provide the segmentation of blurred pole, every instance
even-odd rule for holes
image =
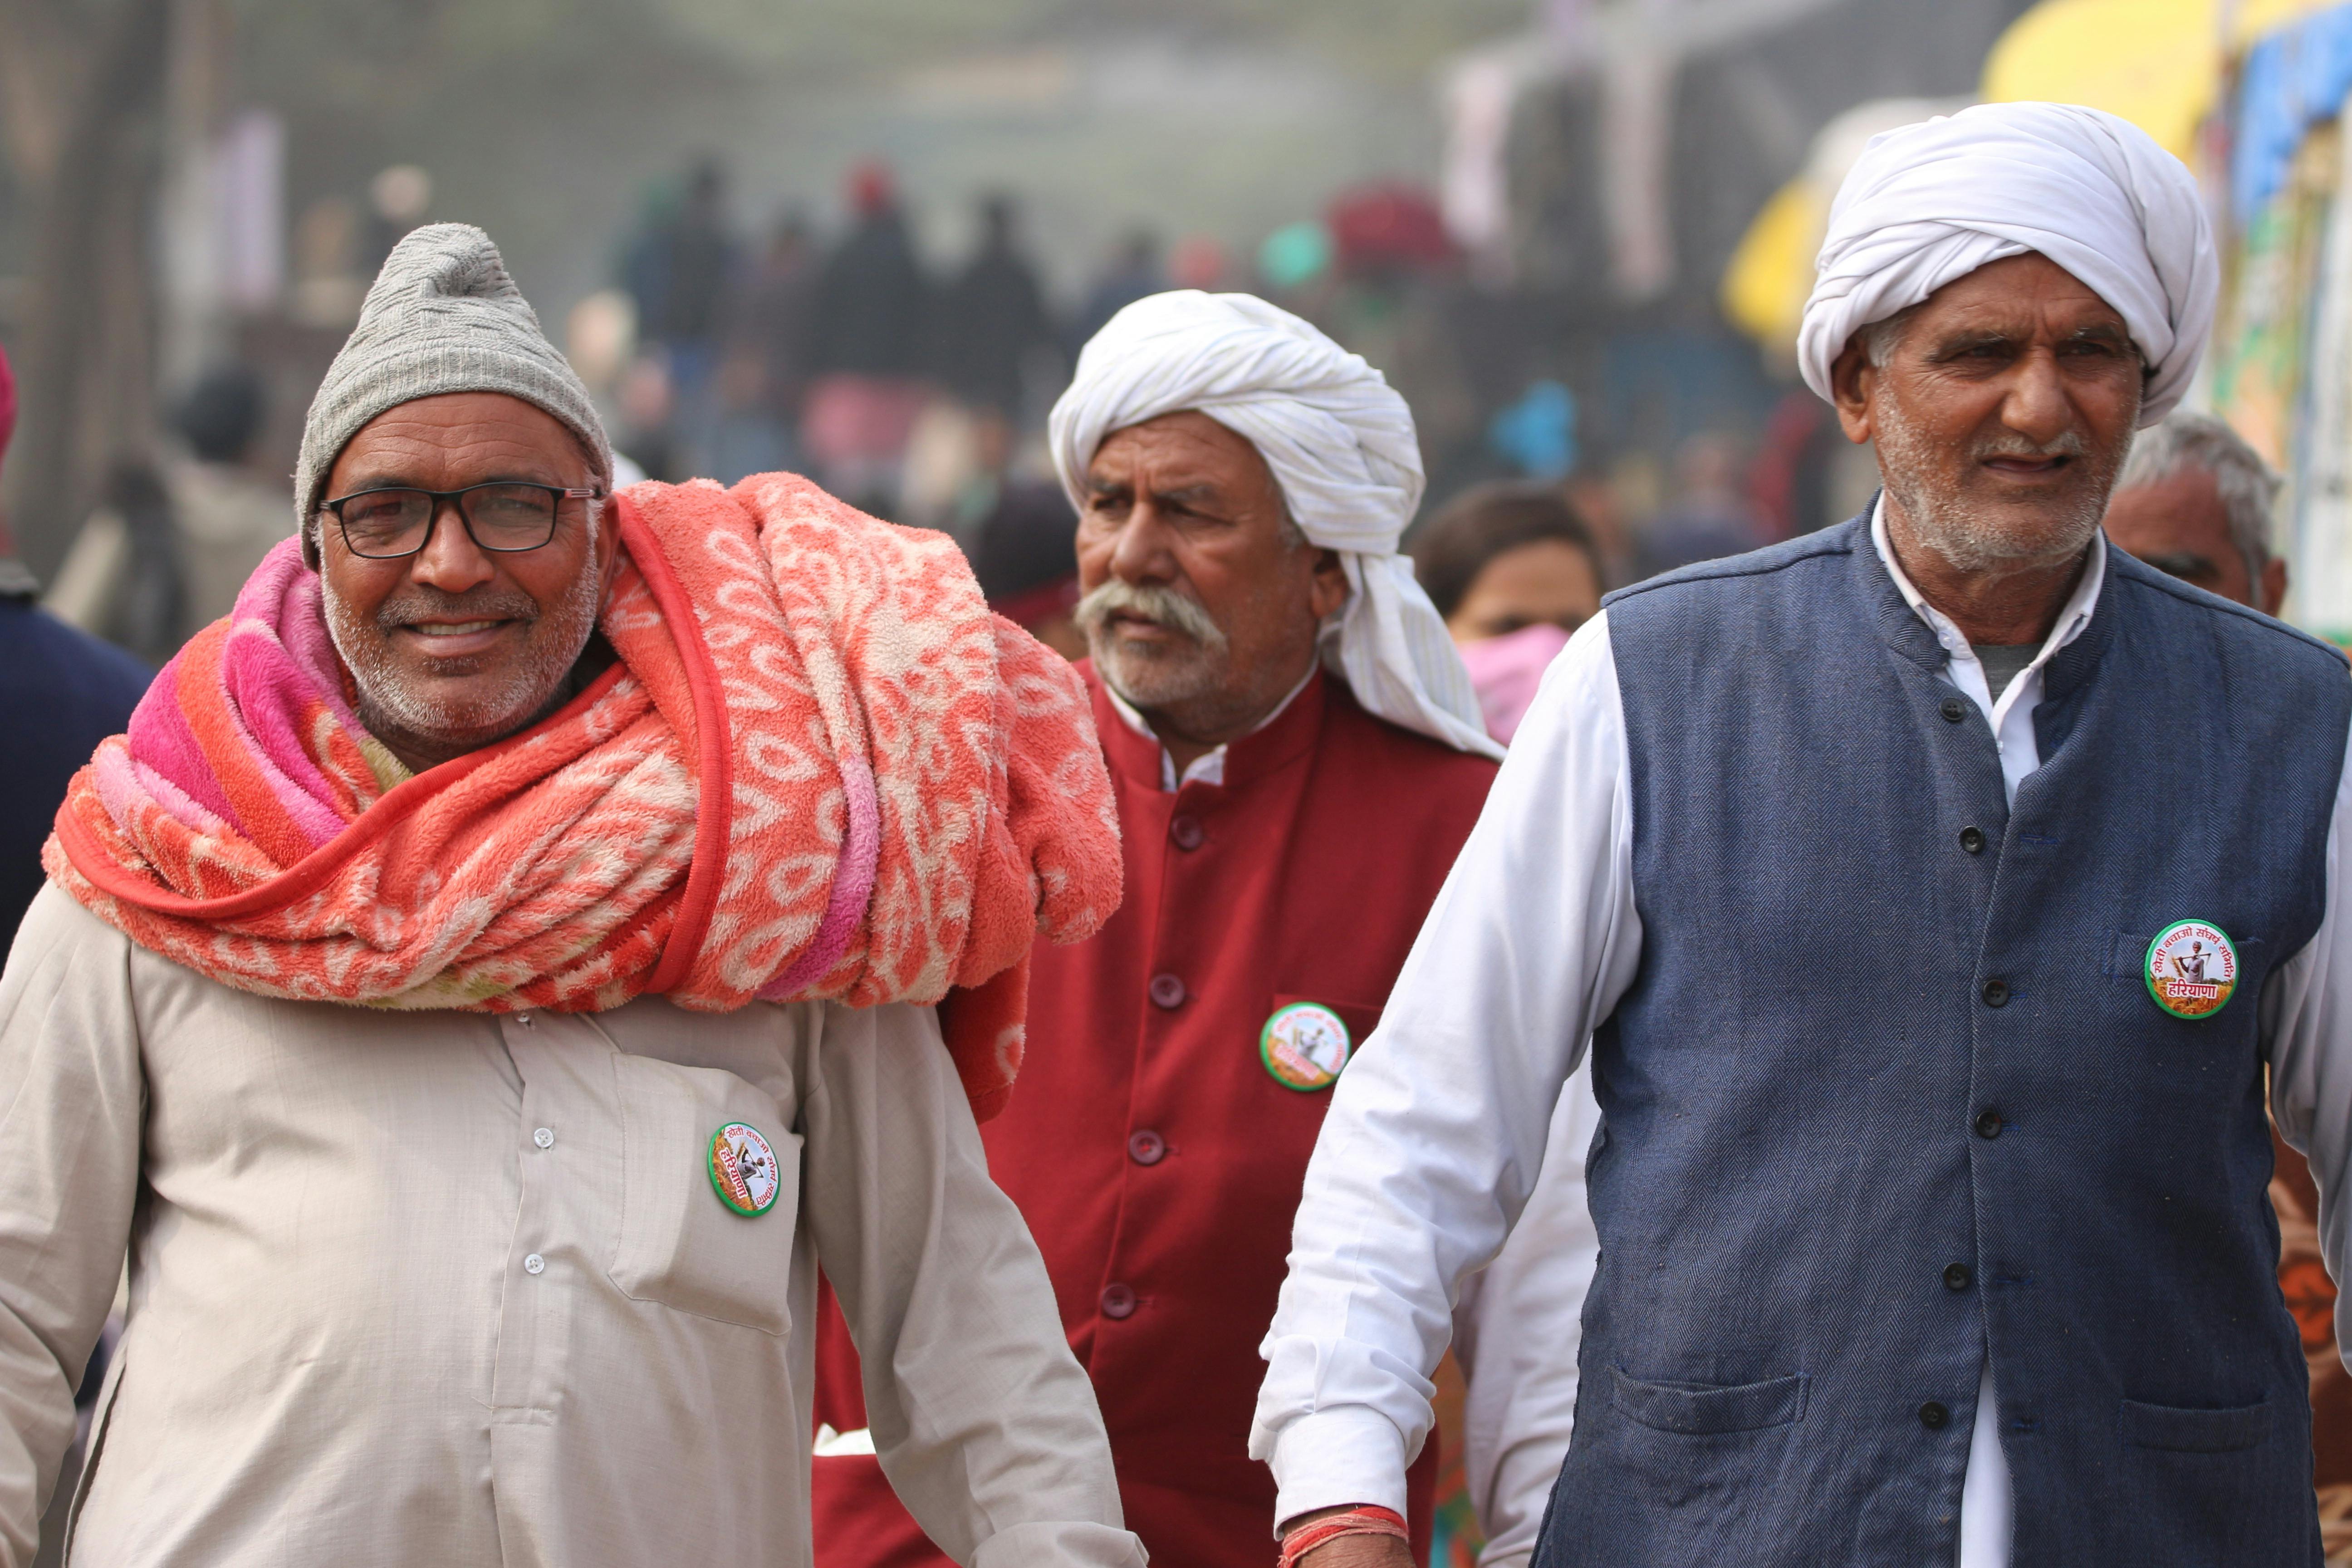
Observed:
[[[47,123],[31,128],[47,144],[21,150],[37,216],[35,251],[22,334],[20,426],[5,471],[8,516],[23,560],[39,576],[56,569],[114,462],[150,456],[154,425],[152,363],[152,219],[160,163],[157,134],[167,74],[173,0],[116,0],[100,18],[61,0],[0,0],[0,57],[11,57],[10,85],[35,74],[44,78]]]
[[[166,90],[163,187],[158,237],[162,267],[158,358],[159,382],[169,392],[186,387],[228,347],[227,264],[221,219],[226,186],[222,139],[226,116],[231,37],[230,19],[222,0],[172,0],[171,46]]]

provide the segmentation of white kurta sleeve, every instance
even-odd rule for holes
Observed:
[[[2273,1115],[2284,1140],[2307,1155],[2319,1199],[2319,1237],[2330,1277],[2343,1283],[2352,1238],[2352,892],[2342,863],[2348,826],[2352,826],[2352,757],[2338,784],[2325,855],[2326,900],[2322,921],[2312,941],[2277,971],[2262,998],[2271,1046]],[[2339,1352],[2352,1348],[2352,1290],[2337,1299],[2336,1325]]]
[[[1463,1439],[1467,1489],[1485,1539],[1479,1568],[1524,1568],[1530,1559],[1541,1520],[1573,1432],[1582,1309],[1597,1268],[1599,1239],[1587,1200],[1584,1166],[1602,1117],[1591,1089],[1589,1059],[1569,1080],[1555,1112],[1543,1164],[1519,1220],[1492,1264],[1465,1280],[1455,1312],[1454,1351],[1467,1382]]]
[[[74,1394],[112,1302],[126,1251],[140,1178],[144,1109],[140,1030],[131,995],[129,942],[51,885],[38,893],[19,929],[0,978],[0,1563],[20,1568],[35,1557],[40,1519],[75,1428]]]
[[[1278,1485],[1277,1522],[1320,1507],[1362,1502],[1403,1510],[1405,1469],[1430,1428],[1430,1374],[1447,1345],[1458,1281],[1494,1257],[1535,1185],[1556,1103],[1595,1023],[1606,1017],[1633,979],[1641,944],[1632,888],[1632,810],[1622,714],[1605,614],[1582,627],[1554,664],[1401,973],[1378,1029],[1340,1079],[1307,1173],[1286,1284],[1262,1352],[1270,1364],[1257,1404],[1249,1451],[1273,1467]]]
[[[990,1178],[976,1126],[930,1008],[894,1004],[863,1011],[827,1006],[814,1081],[803,1100],[805,1213],[861,1359],[868,1421],[881,1467],[917,1522],[957,1562],[982,1568],[1141,1568],[1146,1555],[1124,1523],[1108,1445],[1092,1386],[1068,1350],[1044,1263],[1019,1213]]]

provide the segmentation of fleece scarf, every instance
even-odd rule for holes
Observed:
[[[123,735],[108,740],[74,780],[43,857],[52,879],[135,942],[227,985],[265,995],[405,1008],[597,1011],[655,993],[687,1009],[726,1012],[756,1000],[940,1003],[963,1087],[983,1118],[1007,1099],[1021,1058],[1028,952],[1035,934],[1067,942],[1093,934],[1118,903],[1121,872],[1115,807],[1078,676],[1061,659],[987,608],[952,542],[866,517],[793,475],[762,475],[726,490],[709,482],[636,485],[608,506],[623,554],[598,626],[618,658],[559,711],[524,732],[412,776],[360,724],[323,619],[320,580],[289,540],[264,561],[227,618],[202,630],[159,675]]]

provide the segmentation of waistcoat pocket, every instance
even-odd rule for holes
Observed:
[[[732,1073],[616,1052],[614,1058],[623,1128],[624,1188],[619,1231],[608,1273],[626,1297],[779,1336],[789,1332],[788,1286],[796,1222],[802,1140],[785,1128],[775,1100]],[[753,1128],[774,1151],[776,1188],[772,1203],[758,1214],[740,1214],[720,1196],[710,1172],[713,1136],[730,1122]]]
[[[1710,1436],[1770,1427],[1801,1420],[1805,1410],[1808,1379],[1801,1373],[1748,1384],[1718,1386],[1692,1384],[1655,1384],[1634,1379],[1620,1369],[1613,1369],[1612,1405],[1631,1420],[1655,1430],[1690,1436]]]
[[[2192,1408],[2158,1405],[2125,1399],[2120,1404],[2120,1434],[2125,1446],[2181,1453],[2221,1453],[2243,1450],[2259,1446],[2268,1435],[2269,1416],[2266,1402],[2231,1408]]]

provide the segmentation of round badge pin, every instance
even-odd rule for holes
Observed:
[[[1260,1043],[1261,1058],[1270,1076],[1288,1089],[1307,1093],[1331,1086],[1350,1057],[1352,1044],[1347,1026],[1331,1008],[1312,1002],[1292,1004],[1277,1009],[1263,1026]]]
[[[2206,1017],[2220,1010],[2231,998],[2238,980],[2238,960],[2232,942],[2218,926],[2205,921],[2185,920],[2169,924],[2149,943],[2144,962],[2144,977],[2150,995],[2165,1012],[2188,1020]]]
[[[777,1158],[772,1145],[757,1129],[742,1122],[729,1122],[714,1131],[709,1142],[708,1169],[710,1182],[719,1199],[735,1212],[750,1217],[765,1213],[775,1204],[781,1186]]]

